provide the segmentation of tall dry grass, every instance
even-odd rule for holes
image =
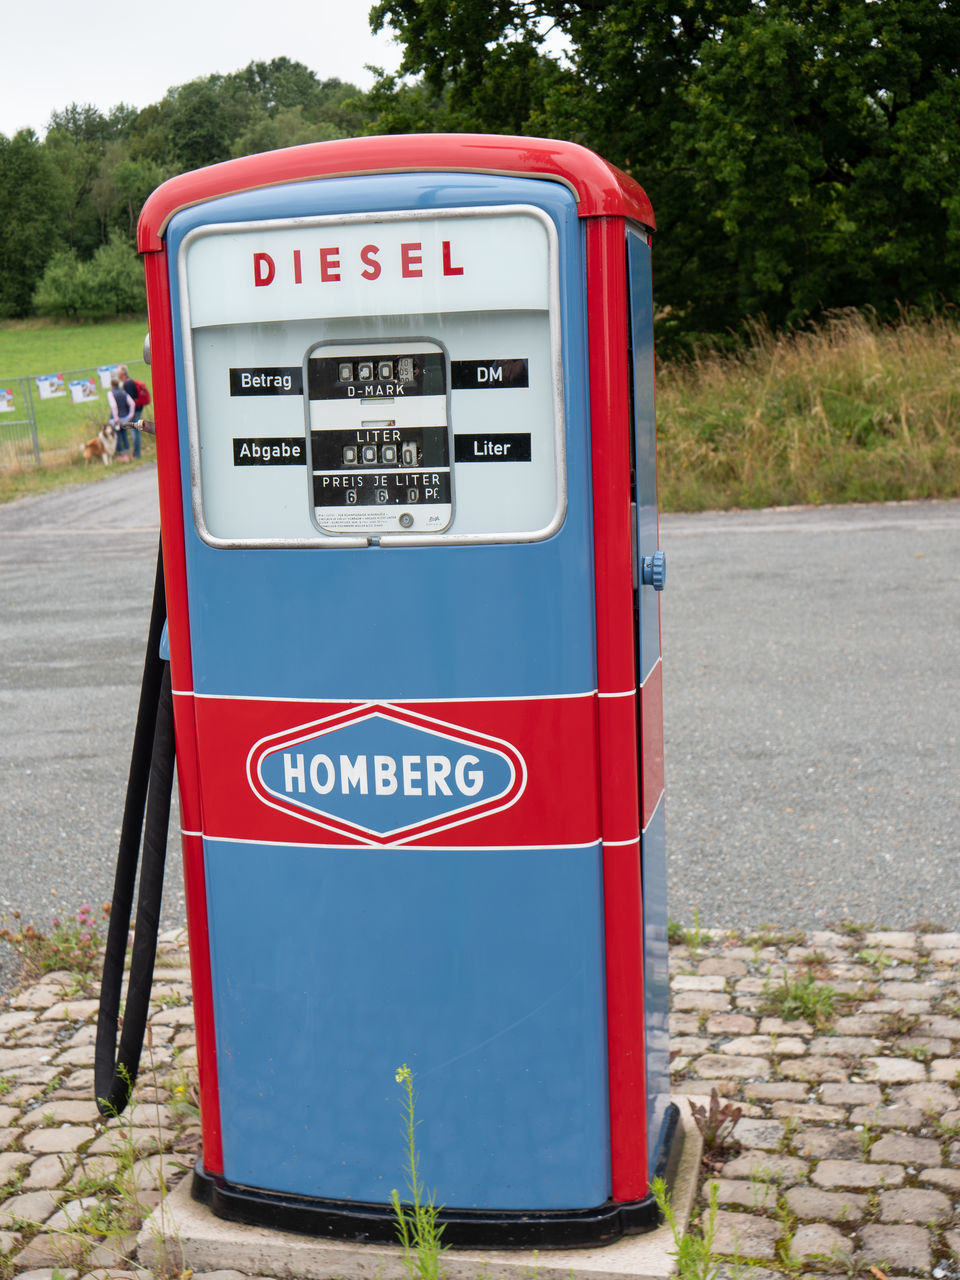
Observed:
[[[677,510],[960,496],[960,321],[951,313],[930,318],[902,317],[897,323],[883,324],[857,311],[833,314],[817,327],[780,337],[757,325],[741,348],[731,353],[703,352],[693,361],[658,369],[657,398],[659,490],[663,509]]]

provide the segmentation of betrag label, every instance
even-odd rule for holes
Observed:
[[[366,843],[402,843],[417,836],[474,820],[514,804],[525,787],[526,766],[518,751],[506,742],[400,708],[367,705],[260,740],[249,753],[247,768],[250,785],[264,803]]]

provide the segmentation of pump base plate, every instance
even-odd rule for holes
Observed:
[[[506,1249],[573,1248],[600,1245],[654,1229],[660,1222],[653,1194],[638,1201],[625,1203],[609,1202],[587,1210],[503,1211],[443,1208],[438,1213],[438,1220],[443,1226],[443,1244],[465,1248],[473,1247]],[[198,1160],[193,1176],[192,1195],[224,1220],[320,1237],[366,1243],[396,1243],[396,1221],[392,1205],[311,1198],[235,1186],[219,1175],[209,1174]],[[669,1105],[655,1175],[665,1177],[679,1115],[676,1104]]]

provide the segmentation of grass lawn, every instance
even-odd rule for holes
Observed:
[[[11,378],[90,369],[106,364],[141,362],[144,338],[147,330],[146,317],[94,323],[63,322],[40,320],[0,321],[0,383]]]
[[[29,380],[41,454],[60,455],[94,436],[109,416],[106,394],[96,373],[99,366],[127,363],[133,376],[149,382],[148,370],[142,358],[143,343],[147,328],[145,317],[98,323],[74,323],[40,320],[0,321],[0,388],[13,391],[14,410],[0,414],[0,470],[19,465],[32,465],[33,450],[28,426],[12,426],[28,417],[25,380]],[[34,378],[49,374],[63,374],[67,394],[41,401]],[[66,385],[73,379],[96,379],[97,398],[74,404]]]

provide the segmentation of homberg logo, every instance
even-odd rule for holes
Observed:
[[[526,784],[526,764],[519,753],[510,743],[407,710],[380,704],[365,705],[261,739],[248,753],[247,772],[251,789],[265,804],[366,844],[404,843],[423,835],[467,823],[515,804]]]

